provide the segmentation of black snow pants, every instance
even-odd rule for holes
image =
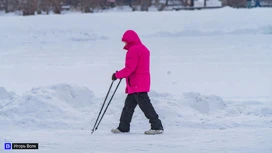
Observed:
[[[156,130],[163,130],[163,127],[160,119],[159,118],[159,117],[151,103],[147,92],[140,92],[142,93],[137,93],[129,94],[127,95],[120,119],[120,121],[118,129],[123,132],[129,132],[130,130],[130,125],[134,111],[137,105],[139,105],[140,108],[143,112],[147,119],[149,119],[149,123],[151,124],[151,129]]]

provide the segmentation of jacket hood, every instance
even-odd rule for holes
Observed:
[[[126,46],[124,46],[124,49],[128,50],[132,45],[136,44],[141,43],[141,41],[138,35],[135,31],[131,30],[127,30],[123,35],[122,40],[124,42],[126,42]]]

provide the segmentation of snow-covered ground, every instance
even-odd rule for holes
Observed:
[[[153,12],[122,12],[87,14],[70,13],[63,15],[45,15],[24,17],[11,15],[4,15],[0,16],[0,123],[0,145],[6,142],[38,142],[40,146],[38,152],[61,153],[59,152],[106,153],[146,152],[151,153],[179,152],[200,153],[272,153],[272,133],[272,26],[271,9],[238,9],[225,8],[216,10]],[[137,107],[133,120],[130,134],[115,135],[110,133],[110,129],[117,127],[125,96],[124,92],[125,84],[123,80],[98,130],[92,135],[91,131],[111,81],[112,73],[123,67],[125,54],[121,40],[122,34],[126,29],[133,29],[138,32],[142,40],[151,51],[151,64],[152,90],[149,95],[164,125],[165,134],[156,136],[145,136],[142,131],[149,129],[149,125],[142,112]],[[5,152],[2,146],[0,152]]]

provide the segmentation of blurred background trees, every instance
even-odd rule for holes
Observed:
[[[228,6],[236,8],[243,8],[248,7],[249,3],[253,8],[258,1],[261,7],[272,7],[272,0],[0,0],[0,11],[5,11],[6,13],[10,12],[19,11],[24,15],[45,14],[53,13],[57,14],[61,14],[62,11],[68,10],[77,11],[81,11],[87,13],[96,12],[94,11],[102,10],[119,6],[128,6],[134,11],[148,11],[151,7],[156,8],[161,11],[165,9],[170,7],[170,9],[176,7],[180,9],[194,9],[211,8],[210,3],[216,1],[221,3],[219,7]],[[202,6],[196,6],[201,2]]]

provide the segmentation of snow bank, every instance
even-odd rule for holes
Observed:
[[[194,109],[200,112],[201,113],[207,113],[218,110],[226,108],[226,105],[222,98],[218,96],[204,96],[199,93],[184,93],[183,95],[185,99],[185,103]]]
[[[18,96],[5,90],[5,88],[0,88],[0,121],[4,124],[0,126],[4,128],[7,123],[15,127],[36,128],[50,128],[63,129],[78,128],[82,129],[86,128],[91,129],[96,119],[105,97],[96,97],[92,91],[85,87],[80,87],[75,85],[61,84],[51,86],[34,88],[20,96]],[[159,93],[152,90],[149,94],[151,100],[164,125],[168,128],[181,126],[184,127],[190,127],[217,128],[222,129],[240,126],[265,126],[270,125],[272,113],[272,107],[268,104],[257,102],[238,103],[236,102],[225,102],[221,97],[213,95],[209,96],[191,92],[179,96],[175,96],[167,93]],[[103,128],[114,127],[118,125],[119,119],[125,100],[125,94],[117,94],[113,99],[99,127]],[[149,124],[141,110],[137,106],[133,118],[132,126],[140,128],[148,128]]]
[[[88,89],[84,87],[80,87],[73,85],[60,84],[48,87],[34,88],[30,91],[15,99],[9,100],[8,104],[0,110],[0,116],[5,117],[12,120],[17,125],[36,126],[41,127],[39,126],[55,127],[55,124],[59,125],[67,123],[76,122],[82,122],[83,118],[82,117],[82,113],[86,107],[90,105],[93,101],[94,93]]]
[[[9,102],[11,100],[16,97],[16,94],[12,92],[8,92],[4,87],[0,87],[0,109],[7,105]]]
[[[0,87],[0,100],[5,99],[11,98],[10,97],[10,95],[4,87]]]
[[[272,115],[272,107],[270,103],[271,102],[262,103],[264,102],[252,101],[246,101],[244,102],[235,102],[229,103],[229,106],[224,113],[227,115],[225,116],[232,116],[239,115],[250,116],[267,117],[271,117]]]

